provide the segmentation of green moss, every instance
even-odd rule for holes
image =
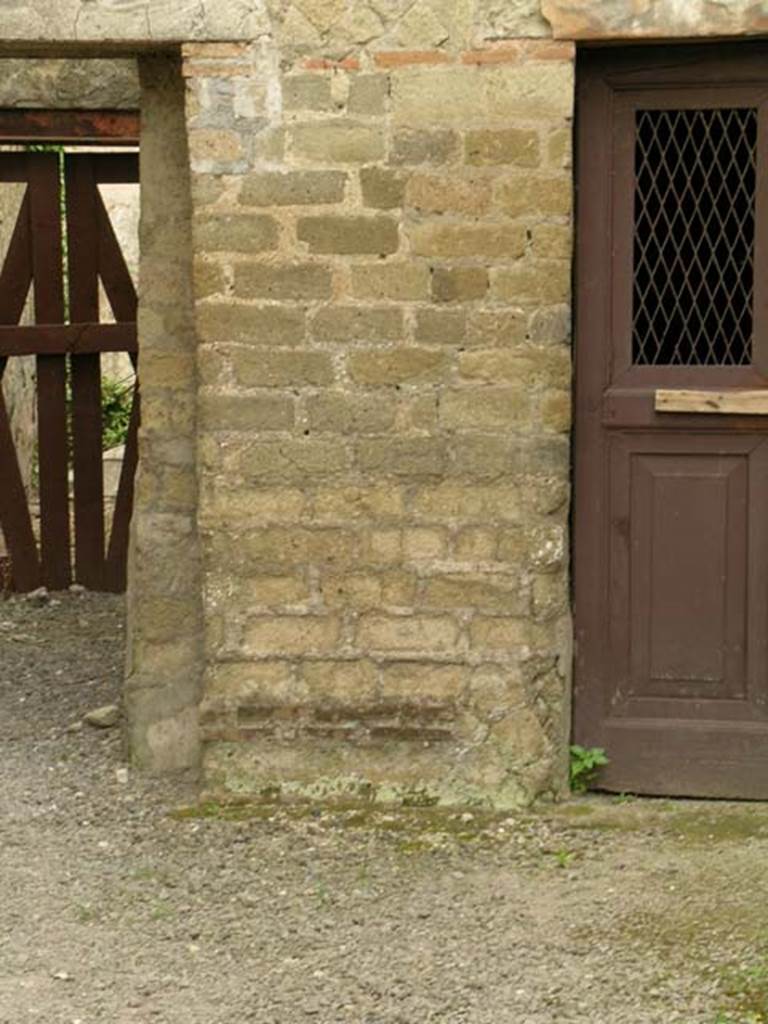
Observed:
[[[768,951],[764,947],[755,964],[750,967],[726,971],[723,981],[723,990],[725,1003],[718,1018],[718,1024],[768,1024]]]
[[[714,808],[695,812],[685,811],[673,812],[663,822],[664,829],[691,843],[700,843],[729,841],[768,837],[768,813],[762,807],[747,806],[737,809],[722,809]]]
[[[221,802],[211,800],[195,805],[182,807],[170,812],[175,821],[203,820],[226,823],[259,822],[269,821],[287,824],[312,819],[320,828],[330,831],[369,832],[394,841],[397,849],[410,853],[476,844],[491,846],[507,840],[514,830],[497,831],[500,821],[509,822],[509,817],[485,811],[469,813],[432,805],[389,807],[371,803],[361,804],[356,801],[337,801],[332,804],[307,801],[249,801]]]

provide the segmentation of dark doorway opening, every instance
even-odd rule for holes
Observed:
[[[0,182],[19,185],[21,200],[0,271],[0,380],[14,359],[33,359],[35,371],[36,438],[34,474],[25,476],[4,401],[0,393],[0,523],[6,547],[5,585],[21,592],[41,586],[61,590],[75,582],[94,590],[121,592],[125,589],[129,525],[132,510],[139,414],[136,288],[101,191],[101,186],[138,185],[138,114],[119,111],[12,111],[0,111]],[[124,396],[125,437],[114,501],[105,501],[103,445],[106,399],[101,362],[113,353],[127,353],[131,370],[130,395]]]

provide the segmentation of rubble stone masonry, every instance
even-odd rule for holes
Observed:
[[[506,806],[561,789],[565,776],[571,631],[568,584],[573,45],[542,36],[547,26],[529,3],[518,4],[522,38],[495,40],[493,26],[476,24],[475,3],[352,4],[302,0],[279,10],[272,35],[249,43],[188,44],[183,47],[192,182],[199,390],[198,460],[206,664],[201,721],[206,785],[235,791],[367,796],[408,801],[484,801]]]

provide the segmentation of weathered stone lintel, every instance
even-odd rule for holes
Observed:
[[[269,23],[264,0],[141,0],[128,4],[114,0],[23,0],[11,0],[0,5],[0,42],[30,45],[88,42],[127,44],[139,46],[187,41],[253,40],[266,31]]]
[[[768,3],[750,0],[608,0],[541,0],[541,12],[551,25],[555,38],[577,40],[691,39],[755,36],[768,32]]]

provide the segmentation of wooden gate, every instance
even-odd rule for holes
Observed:
[[[1,152],[0,181],[27,185],[0,277],[0,381],[10,358],[28,355],[36,356],[40,525],[36,531],[11,434],[8,414],[0,390],[0,522],[11,561],[12,588],[25,592],[40,586],[61,590],[76,581],[90,589],[119,592],[125,589],[127,548],[137,454],[139,402],[136,384],[122,470],[111,524],[106,523],[102,460],[102,411],[100,352],[127,352],[137,367],[136,292],[98,187],[102,183],[138,183],[138,155],[130,153]],[[99,281],[104,289],[116,322],[100,323]],[[28,324],[21,324],[31,289],[33,296]]]
[[[599,781],[607,789],[677,795],[768,799],[768,48],[763,44],[719,45],[586,53],[580,64],[576,382],[575,578],[576,670],[574,734],[578,744],[605,747],[611,762]]]

